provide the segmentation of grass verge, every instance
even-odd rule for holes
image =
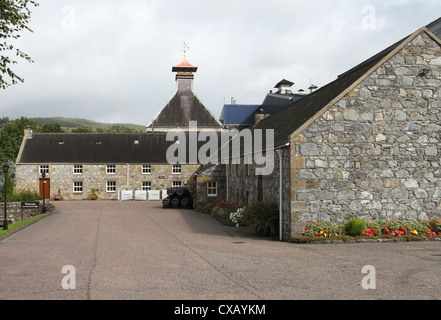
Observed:
[[[8,230],[3,230],[1,227],[0,232],[0,240],[7,236],[11,233],[23,228],[33,222],[40,219],[46,215],[47,214],[40,214],[35,216],[34,216],[24,220],[14,223],[8,225]]]

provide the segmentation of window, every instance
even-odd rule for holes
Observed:
[[[40,171],[40,175],[44,172],[45,174],[49,174],[49,166],[47,165],[42,165],[41,167],[40,165],[39,173]]]
[[[145,191],[150,191],[151,189],[151,182],[149,181],[147,182],[142,182],[142,190]]]
[[[181,174],[182,170],[182,168],[180,164],[176,164],[178,165],[173,165],[172,169],[172,173],[175,174]]]
[[[106,184],[106,191],[110,193],[111,192],[116,192],[116,182],[114,181],[108,181]]]
[[[207,195],[210,196],[217,196],[217,182],[213,181],[209,181],[208,183],[207,181]]]
[[[76,193],[82,193],[83,191],[83,182],[73,182],[73,192]]]
[[[74,165],[73,168],[73,174],[82,174],[83,172],[83,166],[81,165]]]
[[[114,165],[107,165],[106,168],[106,173],[109,174],[115,174],[116,172],[116,166]]]
[[[151,174],[151,165],[143,165],[142,170],[142,174]]]
[[[172,187],[175,188],[180,188],[182,185],[181,181],[173,181],[172,183]]]

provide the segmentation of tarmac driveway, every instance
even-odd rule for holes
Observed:
[[[264,238],[258,238],[244,228],[226,227],[207,215],[190,210],[163,209],[160,202],[106,201],[56,202],[56,212],[5,239],[0,242],[0,299],[91,299],[210,300],[239,299],[243,300],[358,299],[441,299],[441,241],[401,243],[330,244],[297,245]],[[361,286],[368,276],[371,289]],[[361,272],[366,265],[374,267],[368,272]],[[75,289],[65,289],[68,284]]]

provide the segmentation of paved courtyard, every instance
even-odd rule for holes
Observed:
[[[246,229],[224,226],[209,216],[190,210],[162,209],[161,202],[107,201],[56,202],[56,212],[0,241],[0,299],[93,299],[205,300],[236,299],[247,300],[358,299],[441,299],[441,242],[341,244],[323,244],[303,245],[280,242],[276,240],[256,237]],[[375,289],[364,289],[361,282],[369,276],[369,286],[375,285]],[[373,266],[369,272],[363,273],[363,266]],[[75,289],[64,288],[74,285]]]

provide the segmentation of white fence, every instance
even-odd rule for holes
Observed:
[[[142,190],[118,190],[118,200],[120,201],[133,200],[139,200],[143,201],[150,200],[161,200],[166,197],[167,197],[167,193],[166,190],[148,190],[150,191]]]

